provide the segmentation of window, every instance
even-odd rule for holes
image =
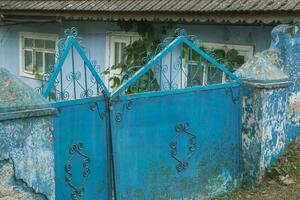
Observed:
[[[110,68],[114,65],[120,64],[124,59],[124,48],[128,45],[141,38],[139,34],[135,32],[109,32],[107,33],[106,42],[106,67]],[[110,72],[106,78],[109,86],[109,81],[108,81],[110,77],[117,76],[120,72],[117,71],[119,70],[110,70]]]
[[[237,69],[253,56],[253,52],[254,50],[253,46],[247,45],[233,45],[229,44],[211,43],[206,43],[202,43],[200,48],[207,52],[214,52],[217,59],[225,59],[230,67],[229,71],[233,72]],[[226,75],[215,67],[205,62],[203,66],[200,71],[198,64],[196,60],[191,60],[193,61],[186,62],[186,66],[188,74],[185,81],[190,85],[192,84],[199,85],[206,85],[226,82]]]
[[[240,45],[226,44],[216,43],[202,42],[204,43],[200,46],[205,49],[203,50],[215,51],[215,52],[220,54],[224,57],[229,61],[233,68],[232,71],[234,71],[238,68],[253,56],[254,51],[254,47],[251,45]]]
[[[58,36],[53,34],[48,34],[26,33],[20,33],[20,42],[21,74],[25,76],[34,78],[37,75],[45,74],[49,73],[55,62],[56,43],[58,39]]]

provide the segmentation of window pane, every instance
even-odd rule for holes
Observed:
[[[45,48],[45,42],[46,41],[42,40],[37,39],[36,41],[35,39],[35,47],[38,48]]]
[[[35,61],[34,72],[37,73],[43,73],[43,52],[36,52],[35,55]]]
[[[45,53],[45,73],[49,73],[52,69],[55,63],[55,54],[53,53]]]
[[[32,57],[32,51],[25,50],[24,55],[25,62],[24,60],[25,66],[25,71],[29,72],[33,72]]]
[[[115,44],[114,60],[114,63],[115,65],[120,63],[120,58],[119,60],[120,54],[120,43],[118,42],[113,43]]]
[[[126,43],[121,43],[121,61],[122,63],[125,59],[125,49],[124,48],[126,47]]]
[[[33,47],[33,39],[25,38],[24,39],[24,46],[27,47]]]
[[[218,69],[218,68],[211,66],[212,67],[208,67],[207,80],[207,84],[215,84],[222,83],[222,78],[223,72]]]
[[[188,87],[195,86],[199,86],[203,85],[203,77],[204,65],[201,65],[201,63],[197,64],[192,64],[188,65]]]
[[[46,39],[45,44],[46,48],[49,49],[55,50],[55,41],[47,40]]]

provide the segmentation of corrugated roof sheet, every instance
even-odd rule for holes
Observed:
[[[300,0],[76,0],[41,0],[37,1],[19,0],[0,0],[0,17],[2,20],[15,19],[24,21],[31,17],[36,19],[43,17],[58,19],[87,20],[150,20],[148,21],[159,20],[180,21],[184,20],[188,22],[195,21],[199,22],[228,23],[277,23],[296,22],[300,21]]]
[[[10,1],[0,1],[0,10],[46,10],[48,11],[53,10],[76,11],[109,11],[138,12],[142,11],[153,12],[161,11],[182,12],[233,12],[247,12],[270,11],[300,11],[300,0],[76,0],[78,1],[70,0],[53,1],[49,0],[37,1],[12,0]]]

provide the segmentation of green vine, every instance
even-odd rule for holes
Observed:
[[[171,24],[166,24],[160,27],[160,29],[158,32],[154,31],[155,29],[152,23],[144,21],[140,22],[129,22],[119,21],[118,25],[122,30],[127,31],[137,31],[141,37],[141,39],[135,41],[129,45],[124,48],[123,61],[119,64],[115,65],[107,69],[102,73],[109,74],[111,70],[119,73],[115,74],[109,79],[112,90],[113,89],[117,88],[128,79],[130,75],[136,72],[145,64],[143,60],[150,52],[154,52],[157,46],[160,42],[161,35],[165,35],[168,29],[172,28]],[[152,89],[158,89],[159,85],[156,80],[153,72],[151,70],[150,73],[147,77],[142,77],[139,82],[139,86],[136,88],[131,87],[127,91],[127,93],[133,93],[137,92],[137,88],[145,88],[146,91],[146,85],[149,80],[152,82]]]
[[[122,30],[127,31],[137,31],[142,38],[136,41],[135,41],[129,45],[124,48],[124,52],[122,56],[122,62],[107,69],[103,73],[107,75],[111,72],[109,71],[118,72],[109,78],[110,84],[112,89],[116,89],[123,83],[127,81],[129,77],[139,70],[146,63],[143,59],[148,56],[151,60],[151,55],[149,55],[149,52],[155,52],[156,49],[159,43],[161,43],[160,38],[164,38],[162,36],[166,34],[168,29],[172,28],[172,24],[166,24],[162,26],[157,31],[151,22],[129,22],[119,21],[118,25]],[[233,49],[226,52],[221,49],[213,49],[209,50],[204,48],[200,46],[201,49],[207,53],[212,56],[219,62],[229,69],[229,71],[233,72],[240,66],[244,63],[244,57],[239,55],[237,50]],[[131,86],[127,91],[127,93],[131,93],[142,92],[152,90],[158,90],[160,87],[155,77],[155,73],[151,70],[147,74],[140,78],[136,86]],[[197,60],[206,63],[207,61],[199,56],[194,50],[192,54],[193,60]],[[189,49],[184,47],[183,57],[188,60],[190,56]]]
[[[41,74],[38,70],[36,66],[34,66],[33,69],[34,79],[38,81],[40,81],[40,82],[42,86],[41,88],[43,88],[45,83],[45,80],[43,79],[43,75],[41,75]],[[55,89],[52,89],[52,90],[49,95],[50,100],[51,100],[55,101],[56,99],[56,94]]]

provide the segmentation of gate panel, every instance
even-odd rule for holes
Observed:
[[[111,194],[110,187],[109,163],[110,159],[108,157],[107,118],[106,105],[104,99],[95,98],[91,99],[85,99],[85,102],[79,101],[70,101],[54,105],[59,109],[59,114],[54,120],[54,134],[56,173],[56,193],[57,199],[100,199],[110,199]]]
[[[241,146],[240,129],[240,113],[241,103],[239,97],[240,85],[228,87],[224,84],[213,89],[205,90],[198,88],[187,89],[183,91],[166,93],[158,92],[150,94],[140,94],[132,96],[123,96],[113,108],[112,113],[112,134],[116,189],[117,199],[196,199],[201,199],[205,197],[211,197],[236,187],[239,182]]]
[[[60,111],[54,121],[54,133],[56,192],[56,199],[85,200],[104,200],[111,199],[111,172],[109,119],[107,109],[109,92],[101,78],[99,68],[96,63],[92,64],[90,60],[87,56],[88,50],[82,46],[82,41],[78,34],[76,29],[74,28],[65,31],[67,37],[61,39],[58,43],[58,48],[57,61],[53,68],[53,72],[50,77],[46,75],[42,80],[48,81],[39,90],[43,92],[44,96],[51,101],[55,101],[52,105]]]

